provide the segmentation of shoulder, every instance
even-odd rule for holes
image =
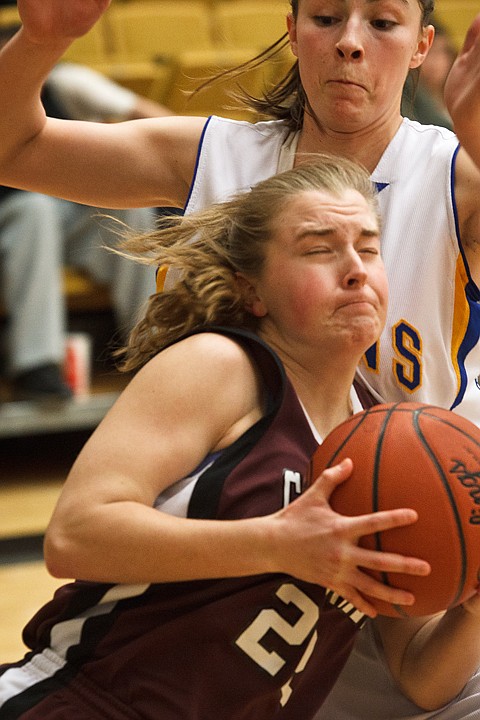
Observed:
[[[213,367],[231,370],[244,368],[251,363],[251,355],[246,350],[244,346],[239,340],[229,335],[218,332],[201,332],[189,336],[179,341],[178,345],[182,351],[188,354],[192,353],[200,360],[209,361]]]
[[[234,441],[264,414],[265,384],[256,362],[242,345],[230,337],[214,332],[202,332],[185,338],[163,350],[141,370],[131,383],[137,382],[137,400],[145,404],[160,403],[163,412],[167,411],[169,417],[195,429],[198,434],[206,433],[209,441],[205,443],[205,450],[211,451],[226,447]]]
[[[400,152],[407,150],[411,152],[410,161],[413,163],[429,162],[430,158],[435,157],[442,158],[449,163],[458,149],[459,141],[455,134],[447,128],[435,125],[426,125],[419,122],[404,118],[396,137],[398,140],[398,148]],[[395,137],[391,144],[395,147]]]
[[[216,332],[199,332],[184,338],[166,348],[148,362],[141,372],[158,377],[159,373],[175,386],[179,380],[184,388],[188,386],[197,393],[212,392],[216,395],[220,392],[233,393],[236,387],[243,387],[246,394],[248,388],[253,389],[257,382],[257,369],[254,360],[243,344],[229,336]]]
[[[204,146],[217,146],[222,150],[222,155],[226,156],[225,142],[229,153],[243,153],[248,149],[271,148],[276,145],[280,146],[290,134],[290,130],[284,121],[266,121],[254,123],[240,120],[235,120],[217,116],[211,116],[205,125],[203,142]]]
[[[237,120],[221,116],[212,115],[208,119],[208,126],[227,133],[234,132],[242,132],[265,136],[278,135],[282,136],[290,132],[288,126],[284,120],[272,120],[255,122],[251,122],[244,120]]]
[[[169,352],[180,352],[189,355],[193,353],[198,357],[206,359],[210,357],[214,360],[224,363],[229,362],[238,362],[239,358],[248,357],[248,353],[244,350],[240,341],[240,334],[236,337],[235,332],[206,330],[204,331],[194,332],[181,339],[164,349],[161,354]]]
[[[432,124],[425,124],[418,121],[407,118],[403,118],[403,122],[401,127],[405,133],[420,140],[421,138],[425,142],[439,142],[452,141],[454,146],[458,145],[458,139],[453,131],[443,126]]]
[[[406,188],[410,191],[418,192],[417,184],[421,187],[426,183],[438,183],[439,178],[450,185],[450,177],[455,156],[458,146],[458,140],[452,132],[445,128],[432,125],[426,125],[404,118],[397,132],[388,145],[372,175],[372,179],[376,182],[396,185],[402,193]]]
[[[265,178],[276,174],[282,146],[289,135],[289,129],[283,121],[270,121],[258,123],[252,123],[211,116],[202,131],[199,142],[195,168],[186,207],[186,213],[194,212],[217,202],[222,202],[238,192],[248,191],[253,184]]]
[[[237,120],[211,115],[205,128],[205,133],[211,142],[231,142],[232,146],[228,151],[233,152],[237,149],[244,152],[249,147],[269,147],[282,144],[291,132],[288,126],[283,120],[268,120],[261,122],[252,123],[245,120]]]

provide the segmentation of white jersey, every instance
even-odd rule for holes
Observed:
[[[367,352],[358,372],[379,401],[413,401],[424,402],[455,410],[480,426],[480,293],[470,276],[458,234],[453,178],[458,142],[454,134],[443,128],[427,126],[405,119],[385,151],[372,177],[379,190],[379,200],[383,219],[382,250],[390,285],[389,309],[385,329],[378,344]],[[214,117],[207,122],[200,144],[195,175],[185,212],[192,212],[229,198],[235,193],[248,190],[259,181],[293,166],[298,135],[290,133],[284,121],[269,121],[255,124]]]

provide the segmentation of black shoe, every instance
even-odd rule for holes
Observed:
[[[63,378],[61,369],[56,365],[52,363],[33,368],[16,376],[13,381],[14,394],[16,399],[27,400],[67,400],[72,398],[73,393]]]

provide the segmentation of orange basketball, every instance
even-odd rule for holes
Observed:
[[[331,432],[312,457],[311,474],[314,479],[325,469],[348,457],[353,460],[353,474],[333,492],[330,503],[333,509],[342,515],[353,516],[389,509],[408,507],[416,510],[419,517],[417,522],[407,527],[397,528],[361,538],[362,547],[422,558],[430,563],[432,570],[429,576],[417,577],[396,573],[370,573],[386,584],[413,592],[417,602],[412,606],[397,606],[369,598],[381,614],[397,617],[428,615],[457,605],[472,595],[479,583],[480,557],[480,429],[469,421],[451,411],[420,403],[406,402],[380,405],[354,415]]]

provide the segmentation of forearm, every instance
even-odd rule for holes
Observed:
[[[447,79],[444,90],[445,102],[453,122],[454,128],[461,144],[480,170],[480,143],[478,131],[480,119],[479,77],[478,69],[480,62],[480,14],[474,20],[467,33],[464,45],[460,51]]]
[[[406,648],[396,679],[405,694],[421,707],[427,710],[432,710],[443,706],[456,697],[480,665],[480,618],[460,606],[451,610],[439,618],[434,618],[425,624],[414,636]]]
[[[45,122],[45,115],[40,97],[41,88],[51,69],[68,46],[68,42],[63,41],[42,45],[29,40],[23,27],[12,40],[3,49],[0,56],[0,78],[2,110],[0,114],[0,135],[2,139],[0,154],[3,181],[3,167],[11,167],[10,158],[18,158],[22,151],[43,129]]]
[[[106,505],[88,517],[78,517],[76,522],[66,525],[57,521],[54,514],[45,538],[45,558],[48,569],[55,576],[81,579],[100,582],[140,583],[184,581],[198,579],[254,575],[276,570],[272,557],[275,543],[270,537],[269,518],[256,518],[232,521],[200,520],[177,518],[133,502],[119,502]]]

